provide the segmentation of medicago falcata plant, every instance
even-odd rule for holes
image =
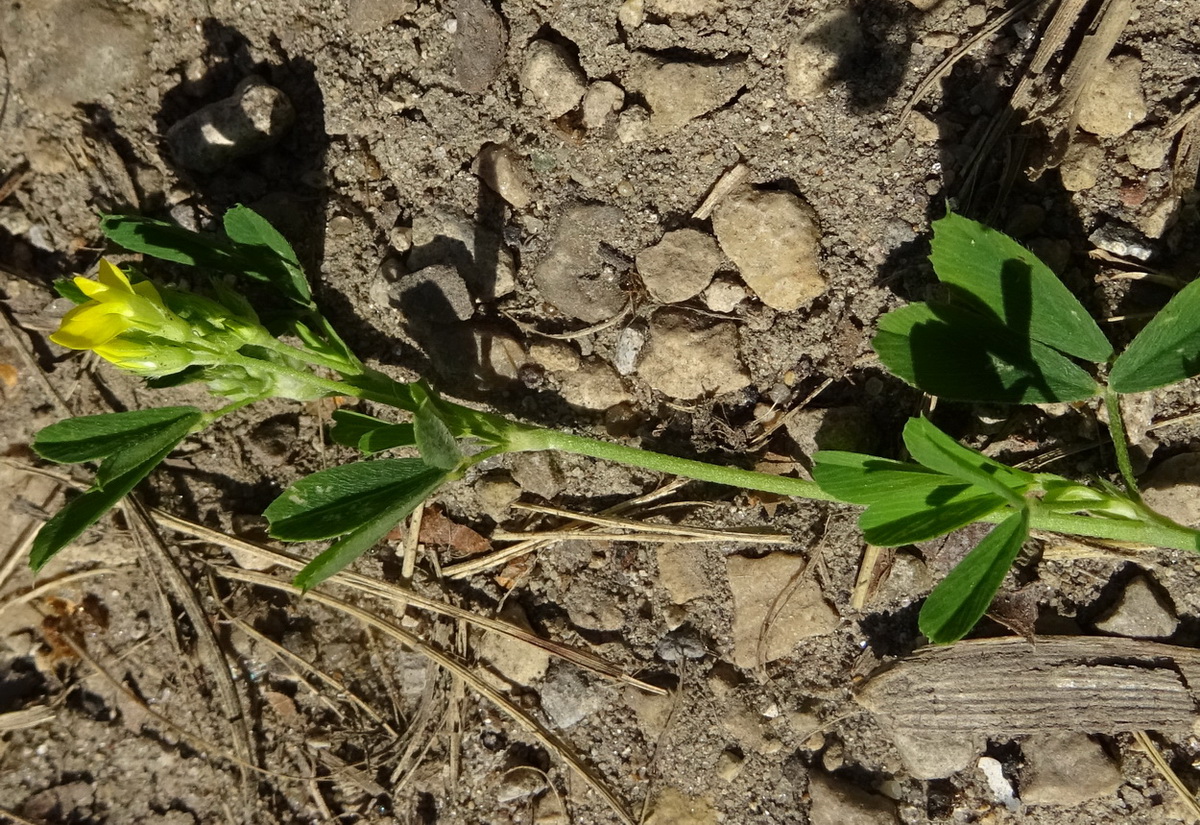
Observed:
[[[239,205],[224,216],[224,234],[194,232],[141,216],[106,216],[100,227],[111,242],[133,252],[194,268],[207,283],[204,294],[166,287],[102,260],[97,278],[58,282],[59,292],[77,303],[50,339],[70,349],[88,350],[160,387],[200,381],[224,403],[213,411],[181,406],[70,418],[41,430],[33,445],[39,456],[58,463],[99,462],[93,485],[46,523],[32,546],[30,564],[36,571],[143,480],[183,439],[247,404],[273,397],[302,400],[345,395],[400,412],[400,421],[343,409],[334,413],[333,440],[361,451],[364,459],[306,476],[287,489],[266,511],[272,536],[285,541],[333,540],[294,580],[303,589],[314,587],[365,553],[443,484],[490,457],[507,452],[558,450],[745,489],[866,507],[859,520],[866,541],[895,547],[925,541],[980,521],[996,525],[924,601],[919,628],[934,643],[960,640],[984,614],[1032,529],[1200,551],[1200,534],[1149,509],[1138,494],[1120,418],[1118,395],[1150,390],[1200,374],[1200,281],[1182,289],[1119,356],[1077,299],[1042,262],[1007,236],[953,213],[934,223],[931,263],[947,294],[946,301],[910,304],[881,318],[873,344],[883,364],[899,378],[931,395],[952,401],[1024,404],[1101,400],[1106,406],[1123,487],[1100,480],[1089,483],[1009,467],[956,442],[924,418],[910,419],[902,434],[910,462],[847,452],[817,452],[811,480],[777,476],[685,459],[521,423],[445,400],[424,382],[400,383],[365,365],[345,344],[317,307],[296,255],[284,237],[253,211]],[[254,282],[274,296],[256,307],[225,277],[247,288]],[[415,448],[420,457],[384,457],[397,448]]]

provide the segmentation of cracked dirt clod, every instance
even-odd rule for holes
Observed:
[[[537,265],[533,274],[534,281],[543,298],[566,315],[590,323],[604,321],[616,314],[626,303],[618,274],[606,262],[600,252],[600,243],[611,236],[624,218],[623,212],[615,207],[585,205],[568,209],[561,218],[553,241],[546,255]]]
[[[636,257],[639,274],[652,296],[665,303],[679,303],[695,297],[709,285],[722,259],[716,241],[709,236],[693,229],[683,229],[666,233],[658,243],[640,252]]]
[[[746,70],[741,64],[725,65],[710,65],[682,62],[650,63],[632,74],[631,83],[644,97],[650,108],[649,128],[653,135],[660,137],[674,133],[690,121],[718,108],[729,101],[746,82]]]

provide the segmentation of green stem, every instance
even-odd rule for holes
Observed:
[[[366,398],[352,386],[343,382],[322,378],[309,372],[299,370],[271,361],[244,356],[235,352],[223,357],[222,363],[241,366],[253,374],[264,370],[288,377],[294,380],[305,383],[334,395],[347,395],[362,398]]]
[[[1127,490],[1127,494],[1131,500],[1141,505],[1141,498],[1137,486],[1130,458],[1126,433],[1120,408],[1119,395],[1109,387],[1105,387],[1105,403],[1108,416],[1108,425],[1117,460],[1118,468]]]

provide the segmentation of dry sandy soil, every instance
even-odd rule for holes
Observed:
[[[131,210],[206,229],[236,202],[257,208],[296,243],[332,320],[361,356],[401,379],[424,375],[445,394],[525,420],[717,462],[804,475],[819,445],[900,456],[899,426],[930,404],[881,369],[868,344],[881,313],[930,294],[929,226],[948,206],[1007,231],[1045,257],[1120,342],[1197,269],[1200,60],[1200,0],[1109,2],[698,0],[184,0],[7,0],[0,9],[0,265],[7,330],[1,340],[4,554],[0,567],[0,822],[140,824],[245,823],[671,823],[1190,822],[1197,818],[1149,757],[1151,747],[1195,790],[1199,752],[1187,679],[1200,630],[1200,565],[1185,553],[1075,545],[1053,536],[1035,537],[978,637],[1055,634],[1143,640],[1034,670],[986,655],[888,690],[872,673],[919,647],[918,604],[965,546],[956,540],[877,553],[864,546],[851,508],[787,501],[694,483],[643,501],[671,479],[564,455],[504,457],[443,490],[411,527],[355,566],[368,584],[327,586],[336,603],[291,593],[282,561],[236,541],[267,543],[260,512],[292,480],[352,457],[324,435],[332,406],[262,403],[184,444],[136,494],[150,513],[129,508],[104,520],[34,578],[24,564],[29,535],[67,493],[27,448],[36,430],[67,415],[210,401],[194,386],[161,392],[46,341],[62,308],[49,288],[54,278],[92,270],[103,249],[96,213]],[[987,453],[1083,478],[1115,476],[1093,408],[1013,409],[937,404],[937,423]],[[1130,405],[1140,471],[1195,520],[1196,384],[1189,382]],[[977,700],[998,713],[957,732],[904,730],[895,697],[953,705],[952,686],[998,676],[1035,709],[996,691]],[[473,617],[500,618],[666,690],[659,696],[538,647],[476,628]],[[623,517],[669,527],[664,536],[619,537],[515,504],[591,514],[629,502]],[[454,564],[515,543],[507,534],[567,530],[535,551],[455,578]],[[1103,670],[1116,691],[1073,698],[1069,690]],[[1152,733],[1140,739],[1122,714],[1145,703]],[[1032,701],[1051,687],[1068,691],[1064,708]],[[775,545],[739,533],[767,530],[783,536]],[[681,526],[722,530],[697,542]],[[406,547],[418,562],[405,586]]]

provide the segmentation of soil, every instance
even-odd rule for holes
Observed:
[[[1038,74],[1029,67],[1055,4],[1031,3],[989,32],[1013,2],[553,1],[281,0],[47,0],[0,7],[0,264],[9,334],[0,344],[6,562],[0,565],[0,714],[46,707],[53,717],[0,732],[0,821],[51,823],[612,823],[619,816],[548,744],[423,654],[323,603],[224,575],[253,558],[164,526],[165,550],[152,550],[131,510],[105,518],[35,578],[25,571],[26,534],[63,501],[58,483],[29,473],[33,433],[66,415],[212,401],[193,385],[164,391],[47,343],[59,312],[51,282],[93,268],[103,248],[96,213],[131,210],[206,229],[237,202],[266,214],[297,246],[330,318],[360,356],[401,380],[424,375],[445,395],[536,423],[686,456],[803,475],[817,445],[900,454],[899,427],[929,401],[885,373],[868,340],[881,313],[932,293],[928,227],[949,205],[1015,235],[1049,261],[1098,317],[1137,316],[1165,302],[1164,286],[1109,276],[1135,270],[1190,281],[1199,263],[1195,123],[1171,130],[1200,94],[1200,0],[1139,2],[1108,60],[1104,83],[1084,88],[1080,126],[1052,109],[1081,26]],[[578,536],[461,580],[440,573],[498,533],[562,525],[562,520],[509,507],[514,499],[591,514],[652,491],[668,479],[577,457],[505,457],[442,489],[429,509],[472,531],[424,541],[413,586],[429,598],[527,624],[540,637],[588,651],[670,692],[659,698],[430,613],[332,586],[331,591],[464,660],[561,743],[637,818],[656,823],[952,822],[1153,823],[1195,820],[1128,732],[1086,731],[1067,752],[1003,731],[976,731],[965,760],[925,775],[853,693],[876,666],[915,649],[918,603],[957,556],[954,543],[886,552],[864,600],[854,601],[865,549],[852,508],[788,501],[692,483],[676,491],[658,520],[734,530],[768,528],[792,537],[783,547],[733,539],[669,545]],[[289,482],[352,457],[325,437],[332,404],[270,402],[240,412],[183,445],[136,495],[148,505],[231,536],[265,542],[261,512]],[[1194,647],[1200,639],[1200,565],[1183,553],[1082,548],[1045,535],[1029,543],[998,616],[1019,631],[1098,634],[1132,581],[1149,577],[1167,642]],[[797,309],[771,308],[749,290],[724,229],[696,209],[739,163],[756,191],[786,194],[819,230]],[[1013,410],[938,403],[937,423],[990,454],[1082,478],[1117,478],[1091,406]],[[296,116],[272,144],[203,172],[183,164],[176,123],[231,96],[250,75],[283,92]],[[664,309],[642,251],[683,228],[720,238],[715,287]],[[1193,450],[1198,387],[1194,380],[1138,400],[1139,472]],[[403,295],[404,279],[416,270],[470,287],[451,321],[431,328]],[[697,325],[711,330],[666,378],[652,378],[639,345]],[[1170,765],[1195,789],[1200,740],[1185,729],[1155,736]],[[789,628],[763,630],[769,662],[757,662],[754,631],[785,584],[757,571],[788,571],[801,586],[779,600]],[[390,582],[401,577],[403,531],[353,569]],[[941,61],[981,31],[985,34],[901,121],[906,102]],[[505,145],[515,177],[485,185],[479,159],[487,144]],[[1008,108],[1021,79],[1033,79],[1032,105]],[[1134,249],[1103,240],[1116,227],[1135,231]],[[192,592],[216,647],[188,609],[179,588]],[[1119,343],[1135,330],[1119,319],[1105,326]],[[1014,633],[989,618],[976,636]]]

